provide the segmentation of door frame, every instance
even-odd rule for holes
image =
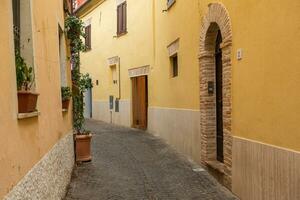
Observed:
[[[227,188],[231,189],[232,183],[232,114],[232,96],[231,92],[232,74],[232,66],[231,62],[232,54],[232,28],[229,14],[225,6],[221,3],[212,3],[208,5],[208,10],[203,18],[200,36],[199,55],[200,77],[200,102],[201,144],[201,163],[209,168],[213,167],[213,170],[218,172],[220,180]],[[223,79],[223,122],[224,148],[223,146],[224,159],[224,163],[218,162],[216,159],[216,105],[215,89],[213,88],[215,80],[215,47],[217,34],[220,29],[222,37],[221,49],[223,53],[222,57]]]
[[[131,77],[131,110],[131,126],[134,128],[143,129],[141,130],[146,130],[148,127],[148,75],[139,75],[141,76],[137,76]],[[136,105],[134,105],[134,93],[133,95],[134,90],[134,86],[133,81],[138,79],[140,77],[145,77],[145,91],[146,95],[145,100],[146,101],[145,104],[146,108],[145,113],[144,119],[145,117],[145,126],[143,127],[139,127],[139,126],[134,124],[135,113],[134,110]]]

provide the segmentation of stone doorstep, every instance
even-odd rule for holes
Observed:
[[[221,173],[224,174],[224,170],[225,166],[224,163],[222,163],[218,161],[205,161],[205,162],[208,166]]]

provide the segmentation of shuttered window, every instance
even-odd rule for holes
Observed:
[[[125,2],[119,5],[118,4],[117,11],[117,35],[121,35],[127,33],[127,5],[126,0]]]
[[[89,25],[85,27],[85,42],[86,50],[91,50],[91,25]]]

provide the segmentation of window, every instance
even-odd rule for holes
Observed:
[[[109,81],[113,84],[117,84],[118,83],[117,78],[117,69],[116,65],[112,65],[114,66],[110,66],[111,72],[111,81]]]
[[[91,50],[91,25],[89,25],[85,27],[85,42],[86,50]]]
[[[34,66],[33,45],[32,23],[31,2],[31,0],[12,0],[13,16],[13,24],[14,44],[15,52],[16,52],[23,58],[25,62],[28,67],[32,67],[34,72]],[[35,84],[33,79],[32,85],[32,87],[35,87]],[[34,80],[35,75],[33,73],[33,78]]]
[[[67,80],[66,63],[66,59],[67,61],[66,54],[66,47],[64,34],[62,29],[60,25],[58,25],[59,49],[59,57],[60,63],[61,81],[61,86],[67,86]]]
[[[177,0],[167,0],[167,5],[168,9],[172,7],[170,6],[173,6],[176,1]]]
[[[170,77],[177,77],[178,75],[178,60],[179,44],[179,38],[178,38],[169,45],[167,46],[168,50],[170,62],[171,67],[170,72]]]
[[[122,3],[123,4],[118,5],[117,10],[117,36],[122,35],[127,33],[127,5],[126,1]]]
[[[12,1],[13,7],[13,24],[14,40],[15,50],[18,51],[20,50],[20,0],[14,0]]]
[[[178,76],[178,57],[176,53],[174,56],[170,57],[171,63],[171,77],[173,77],[173,78]]]

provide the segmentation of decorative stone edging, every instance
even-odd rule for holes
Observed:
[[[54,146],[25,176],[12,190],[3,200],[49,200],[58,200],[63,198],[70,180],[74,164],[74,153],[73,136],[72,132],[66,136],[59,141]]]

